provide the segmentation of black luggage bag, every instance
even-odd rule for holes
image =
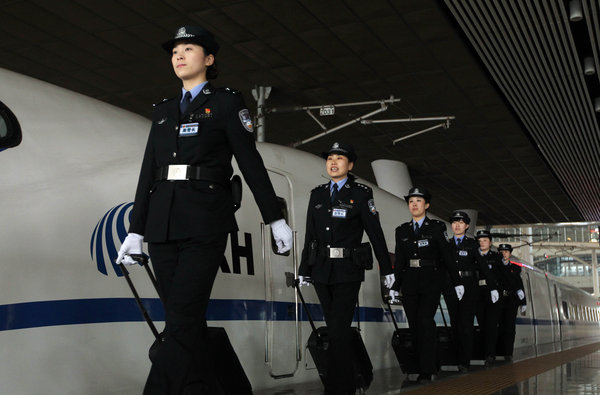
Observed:
[[[456,341],[452,332],[452,328],[448,326],[442,307],[440,303],[439,307],[445,327],[437,327],[437,333],[438,345],[437,349],[438,357],[438,367],[445,365],[458,365]]]
[[[214,363],[214,370],[217,374],[216,378],[221,390],[227,395],[239,395],[252,394],[252,389],[251,384],[231,344],[225,329],[221,327],[207,327],[206,335],[211,359]],[[155,337],[155,341],[150,348],[149,353],[149,357],[153,361],[160,346],[163,340],[162,333],[159,333],[142,302],[130,278],[129,273],[122,263],[119,266],[133,294],[137,304],[144,318]],[[150,279],[163,303],[164,301],[158,289],[158,284],[152,271],[147,264],[149,259],[144,255],[132,255],[130,256],[141,265],[145,267]]]
[[[386,301],[395,330],[394,330],[391,343],[398,362],[403,373],[408,374],[418,373],[417,358],[416,345],[413,344],[412,337],[409,328],[398,328],[394,313],[391,307],[390,298],[386,296]]]
[[[326,382],[328,359],[327,351],[328,345],[328,331],[326,326],[317,328],[315,325],[307,305],[298,286],[298,280],[294,279],[294,274],[288,272],[286,275],[286,281],[288,286],[295,287],[299,296],[310,323],[313,330],[307,342],[307,346],[317,369],[321,380],[324,386]],[[367,389],[373,380],[373,366],[361,336],[360,329],[356,327],[352,327],[352,345],[354,352],[354,370],[355,384],[357,389]]]

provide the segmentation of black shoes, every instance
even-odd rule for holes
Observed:
[[[419,374],[419,376],[417,378],[417,383],[422,384],[430,383],[434,381],[434,376],[429,374]]]
[[[486,356],[485,362],[485,366],[490,368],[493,363],[495,359],[494,357],[488,356],[487,358]]]
[[[467,365],[459,364],[458,367],[458,371],[461,373],[468,373],[469,369]]]
[[[508,362],[512,362],[513,360],[513,356],[511,355],[507,355],[509,356],[505,356],[505,361]]]

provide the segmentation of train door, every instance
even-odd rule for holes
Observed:
[[[553,288],[553,284],[550,279],[547,278],[548,289],[549,301],[549,313],[551,323],[552,339],[553,344],[560,341],[560,335],[559,322],[557,302],[556,295]]]
[[[554,294],[556,310],[557,320],[557,326],[556,330],[557,332],[557,336],[554,341],[561,341],[562,343],[562,322],[561,307],[560,303],[561,299],[560,296],[560,292],[556,283],[553,284],[554,288]]]
[[[528,305],[529,313],[531,316],[531,324],[533,339],[533,344],[537,344],[536,315],[536,308],[533,297],[533,289],[530,274],[528,271],[526,274],[526,279],[528,295],[527,294],[528,300]]]
[[[262,253],[264,264],[266,313],[265,338],[265,361],[270,368],[271,377],[280,378],[293,376],[298,366],[299,355],[298,318],[298,306],[296,302],[296,295],[293,288],[286,286],[285,272],[295,272],[296,248],[284,254],[279,254],[272,236],[271,227],[263,223],[262,230]],[[276,193],[287,223],[294,229],[292,210],[292,195],[291,182],[286,175],[269,170],[269,175]]]

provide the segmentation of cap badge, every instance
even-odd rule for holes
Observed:
[[[336,142],[332,145],[332,149],[339,149],[339,144],[340,143]]]
[[[188,34],[186,31],[185,27],[181,27],[177,32],[175,38],[176,39],[182,38],[185,37],[192,37],[195,35],[191,34]]]

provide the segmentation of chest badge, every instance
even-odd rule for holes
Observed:
[[[339,208],[334,208],[332,212],[332,217],[335,218],[346,218],[347,214],[347,209]]]
[[[468,251],[462,250],[460,251],[459,252],[459,256],[468,256]]]
[[[199,124],[197,123],[188,123],[184,124],[181,124],[179,134],[180,137],[184,137],[197,136],[199,127],[198,129]]]
[[[425,240],[418,240],[418,247],[425,247],[429,246],[429,242],[426,238]]]

